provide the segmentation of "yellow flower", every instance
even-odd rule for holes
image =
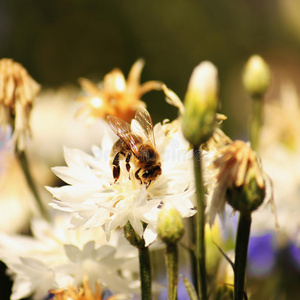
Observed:
[[[13,139],[17,144],[17,150],[24,150],[26,136],[30,133],[29,118],[34,98],[35,98],[40,90],[40,85],[32,79],[25,68],[20,64],[10,59],[0,59],[0,124],[5,126],[10,125],[13,127]]]
[[[72,286],[69,286],[68,289],[61,289],[49,291],[55,296],[51,299],[56,300],[102,300],[101,292],[99,283],[96,283],[96,290],[95,294],[94,294],[89,285],[87,276],[83,280],[83,287],[76,288]]]
[[[78,288],[77,287],[69,286],[68,289],[63,289],[51,290],[50,293],[54,295],[54,297],[50,299],[55,300],[102,300],[101,289],[100,285],[98,282],[96,283],[95,292],[90,288],[87,277],[86,276],[83,280],[83,286]],[[110,300],[126,299],[128,298],[121,294],[117,294],[105,299]]]
[[[146,107],[145,103],[141,99],[142,95],[152,90],[160,90],[162,87],[162,83],[157,81],[150,81],[140,84],[140,78],[142,69],[144,65],[144,61],[139,59],[132,67],[128,75],[127,82],[121,70],[117,69],[113,70],[105,76],[103,81],[99,86],[84,78],[80,78],[79,81],[82,88],[88,95],[77,98],[85,104],[83,108],[79,110],[78,115],[83,115],[87,117],[87,121],[90,122],[98,118],[105,119],[107,115],[112,115],[120,118],[128,122],[135,116],[136,110],[140,107]]]

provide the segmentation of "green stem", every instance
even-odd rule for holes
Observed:
[[[256,151],[258,150],[260,133],[262,125],[263,115],[263,100],[261,96],[253,96],[252,99],[252,115],[250,125],[250,139],[252,148]]]
[[[201,162],[201,150],[197,147],[194,146],[193,153],[194,166],[194,170],[196,189],[197,204],[196,225],[196,253],[198,261],[197,267],[198,279],[198,288],[201,292],[201,300],[207,300],[206,272],[205,255],[205,207],[206,207],[202,175]]]
[[[200,289],[199,291],[200,286],[197,276],[199,273],[199,271],[197,271],[198,267],[198,265],[195,251],[196,249],[196,230],[195,232],[196,224],[196,217],[195,215],[188,219],[189,233],[189,242],[190,240],[189,248],[190,260],[191,264],[192,280],[197,295],[199,295]]]
[[[248,247],[250,233],[251,221],[251,213],[240,213],[237,233],[235,253],[234,282],[234,300],[243,300],[244,294],[245,277],[247,261]]]
[[[166,249],[165,257],[167,270],[168,284],[168,299],[171,300],[176,300],[177,298],[177,293],[178,273],[178,247],[176,243],[174,244],[167,244]]]
[[[149,248],[147,247],[140,247],[138,248],[139,252],[139,257],[140,271],[141,291],[141,299],[144,300],[151,300],[152,298],[151,283],[151,272],[150,257]]]
[[[25,151],[23,151],[17,150],[16,153],[18,158],[20,162],[21,167],[25,176],[27,183],[30,189],[36,200],[36,202],[40,211],[41,215],[45,218],[48,219],[48,214],[43,204],[36,187],[34,183],[33,179],[31,175],[27,158]]]

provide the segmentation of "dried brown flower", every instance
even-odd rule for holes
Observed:
[[[0,60],[0,124],[5,126],[10,125],[13,127],[13,139],[17,144],[17,148],[22,151],[25,147],[25,142],[26,136],[30,133],[29,118],[33,101],[40,90],[40,85],[32,79],[25,68],[20,64],[10,59],[5,58]]]
[[[256,153],[251,149],[250,144],[240,140],[236,140],[228,145],[227,147],[222,150],[222,156],[214,161],[214,165],[219,169],[218,182],[221,182],[225,177],[229,187],[231,187],[234,185],[239,188],[243,184],[247,183],[248,177],[247,175],[250,169],[254,176],[259,187],[262,188],[264,185],[264,181],[261,167],[258,161]]]
[[[209,216],[209,224],[213,224],[216,213],[220,212],[223,216],[226,201],[236,210],[253,212],[267,197],[271,201],[271,183],[268,177],[264,172],[257,154],[251,148],[249,143],[245,143],[244,141],[237,140],[220,149],[221,156],[214,161],[214,165],[217,171],[217,183],[213,193],[211,203],[208,214]]]
[[[87,117],[87,121],[90,122],[98,118],[104,119],[108,115],[113,115],[129,122],[135,115],[136,110],[140,107],[145,107],[145,103],[141,99],[142,95],[152,90],[161,90],[162,86],[162,83],[157,81],[150,81],[140,84],[140,78],[142,69],[144,65],[144,61],[139,59],[132,67],[128,75],[127,82],[121,70],[117,69],[113,70],[105,76],[103,82],[98,86],[89,80],[84,78],[80,78],[79,82],[82,88],[88,95],[77,98],[85,104],[83,108],[79,110],[78,115],[83,115]]]

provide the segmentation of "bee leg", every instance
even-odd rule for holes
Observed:
[[[119,156],[120,152],[118,153],[117,153],[114,159],[112,165],[113,163],[113,176],[115,180],[114,183],[116,183],[119,178],[120,174],[119,158]]]
[[[132,153],[132,152],[128,152],[128,154],[125,161],[126,161],[126,169],[129,173],[130,169],[130,165],[129,163]]]
[[[140,167],[135,173],[135,175],[136,179],[140,180],[140,184],[142,184],[142,180],[140,179],[139,174],[138,174],[141,169]]]
[[[146,186],[146,190],[150,185],[151,183],[151,179]]]

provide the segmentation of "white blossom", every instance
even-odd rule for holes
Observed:
[[[111,150],[114,142],[107,137],[103,139],[102,148],[93,147],[93,156],[76,149],[65,148],[64,153],[67,166],[52,168],[55,174],[68,184],[58,188],[47,188],[55,196],[51,206],[60,210],[71,212],[72,217],[71,223],[75,227],[94,228],[104,225],[108,239],[111,231],[130,222],[136,232],[142,237],[143,231],[142,221],[148,225],[143,235],[147,245],[153,242],[156,237],[156,222],[161,203],[171,202],[184,218],[192,216],[195,212],[191,199],[194,193],[194,183],[192,173],[192,151],[189,151],[189,145],[179,131],[170,138],[165,137],[162,125],[158,124],[154,128],[154,133],[157,150],[161,158],[162,174],[146,188],[134,175],[134,166],[127,172],[124,161],[120,161],[121,171],[120,177],[115,184],[109,163]]]
[[[67,228],[67,217],[57,216],[53,224],[51,224],[42,219],[34,219],[32,223],[32,237],[19,235],[11,236],[4,234],[0,234],[0,258],[8,266],[10,274],[13,275],[14,281],[11,299],[19,299],[33,295],[33,299],[40,300],[47,296],[50,290],[60,288],[66,289],[70,286],[80,287],[84,278],[87,277],[91,287],[95,287],[95,282],[100,282],[102,289],[107,288],[116,293],[121,292],[128,295],[133,292],[137,292],[138,285],[134,276],[138,271],[123,269],[123,265],[133,261],[136,255],[132,250],[133,248],[124,238],[120,236],[120,232],[113,232],[111,240],[108,245],[102,227],[89,230],[79,229],[71,230]]]

